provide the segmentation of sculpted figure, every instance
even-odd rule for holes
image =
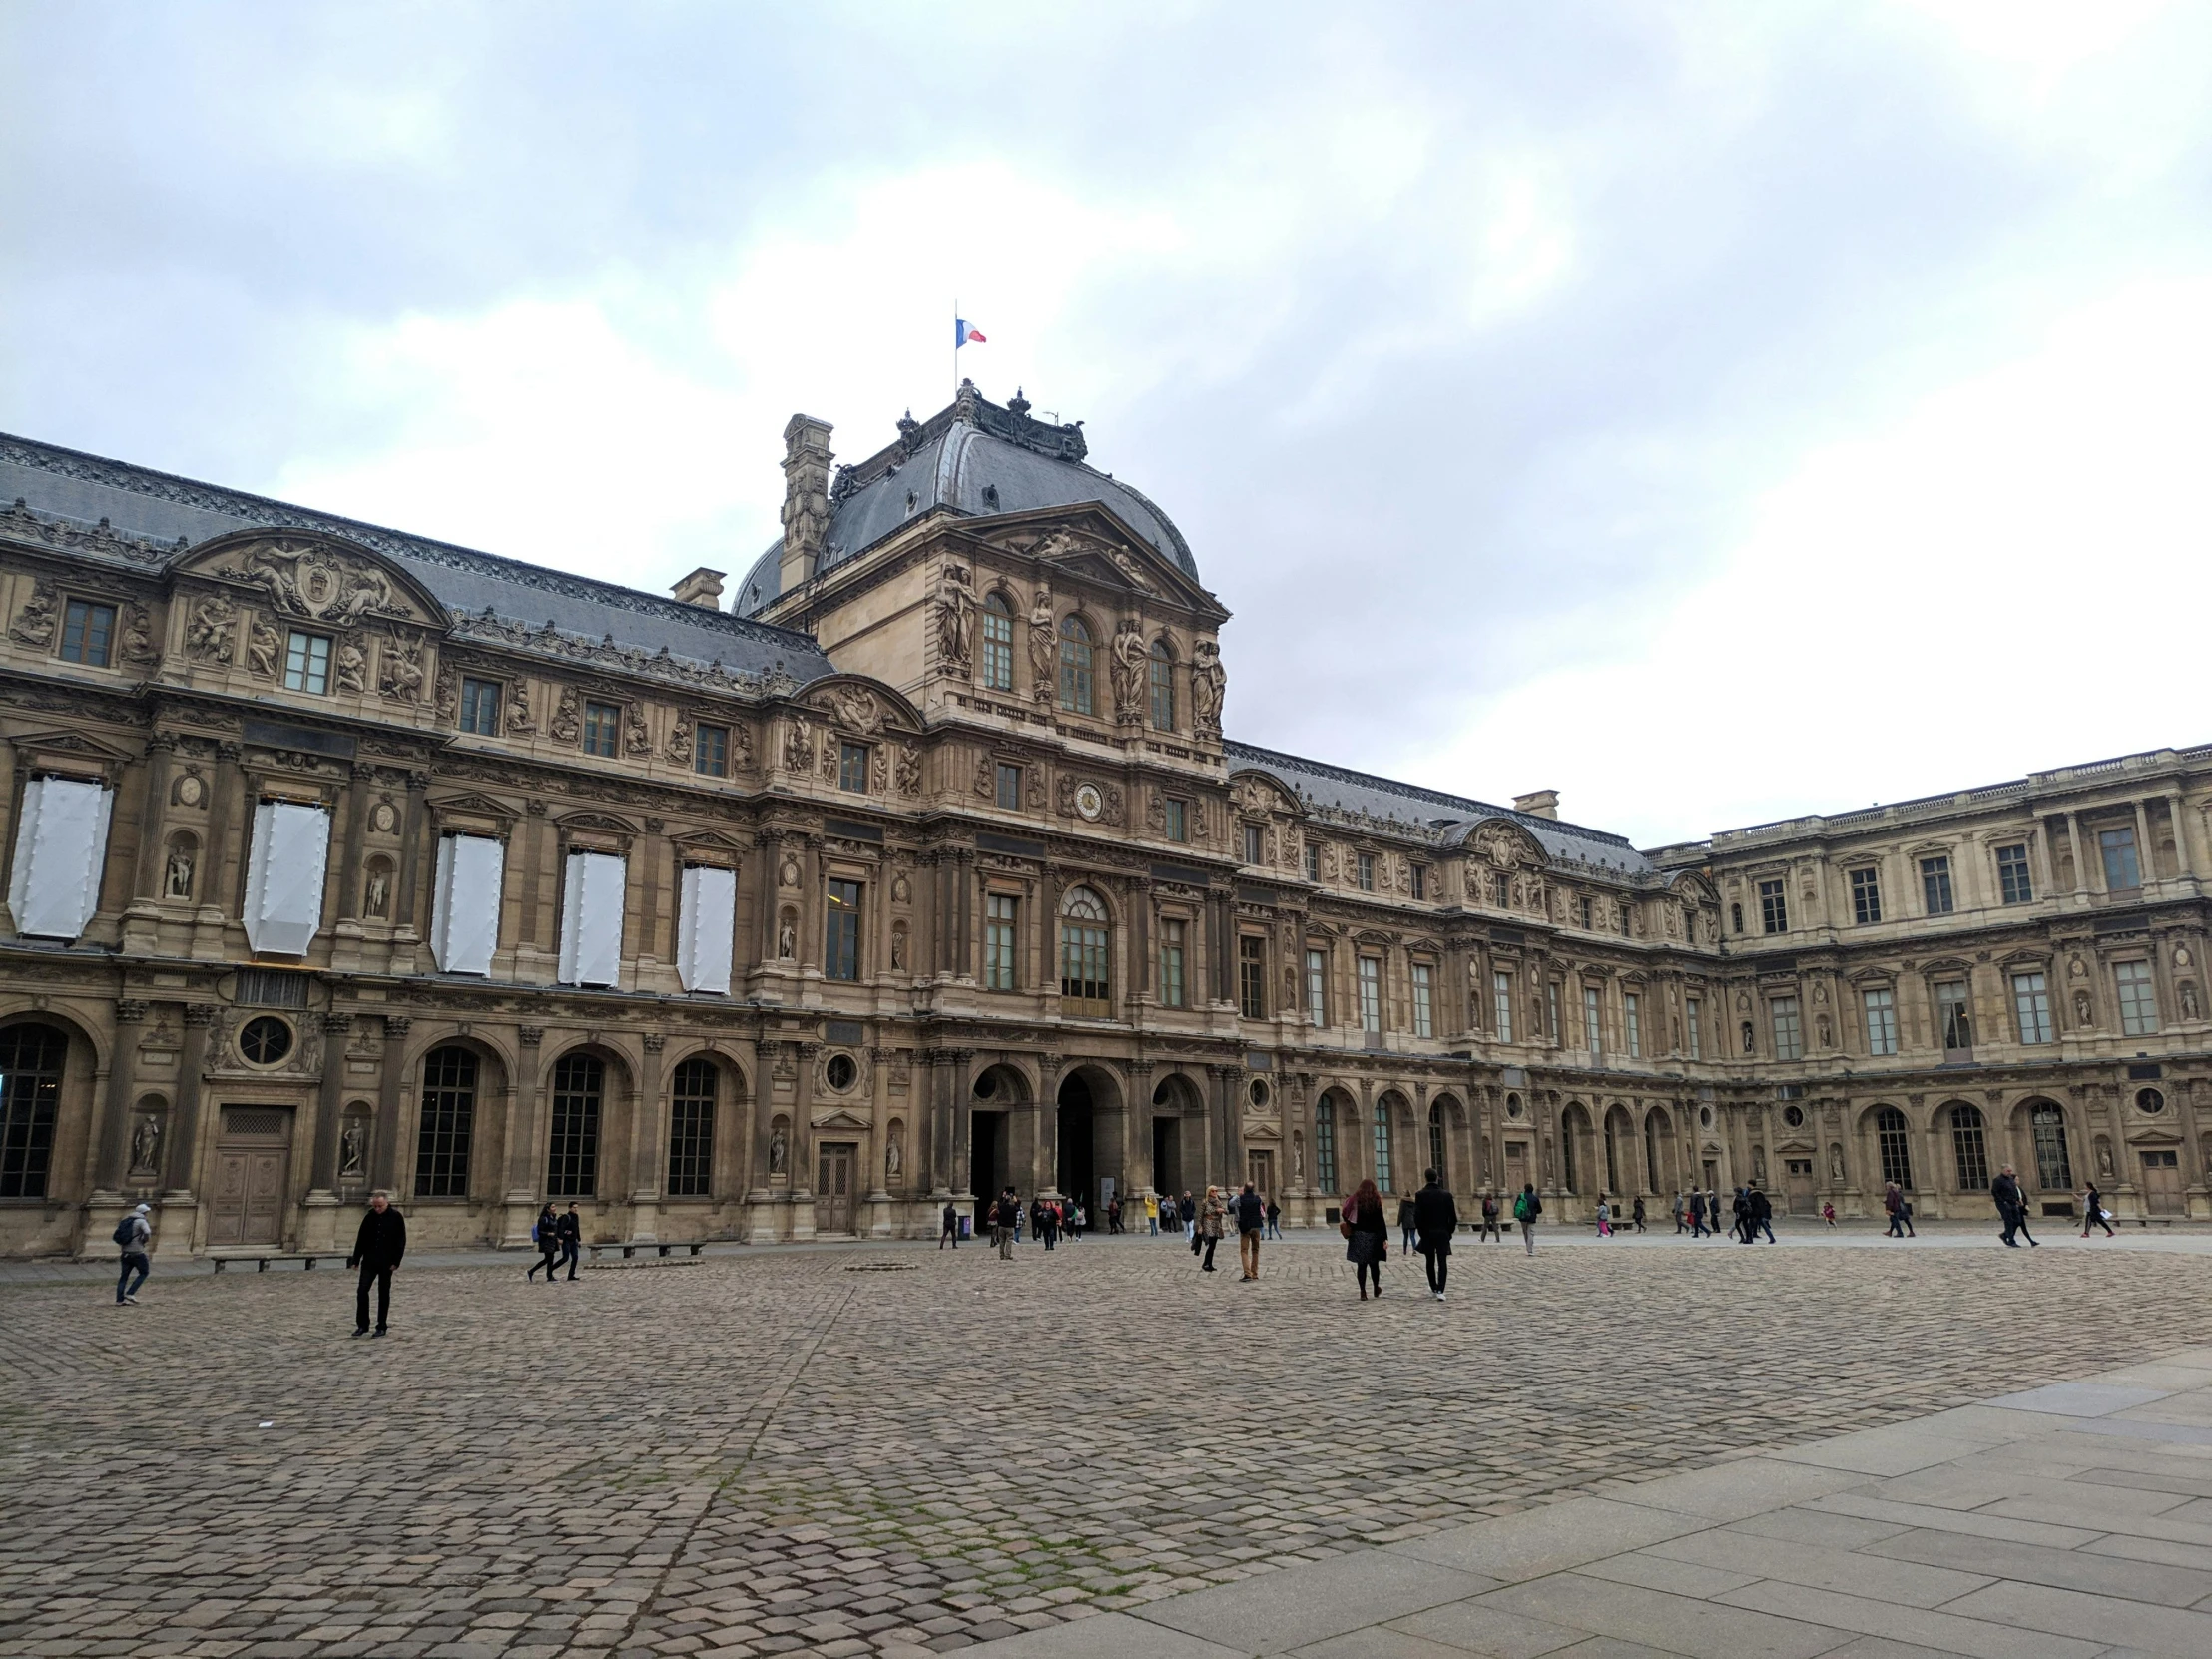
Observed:
[[[652,752],[652,739],[640,705],[632,704],[627,711],[625,737],[625,751],[630,758],[639,760],[650,759]]]
[[[784,754],[784,765],[787,772],[802,773],[811,771],[813,763],[813,737],[811,727],[805,716],[796,713],[791,716],[786,735]]]
[[[1051,702],[1056,682],[1056,635],[1053,594],[1049,585],[1040,583],[1028,620],[1028,647],[1032,671],[1033,694],[1039,702]]]
[[[779,1124],[772,1131],[769,1150],[769,1164],[771,1176],[786,1174],[788,1162],[788,1144],[785,1131]]]
[[[910,741],[901,744],[898,755],[895,780],[897,790],[901,795],[914,796],[920,792],[922,780],[921,755],[917,745]]]
[[[2193,1020],[2199,1018],[2199,1005],[2197,989],[2193,981],[2183,981],[2180,990],[2183,1015],[2185,1019]]]
[[[787,916],[782,923],[779,934],[779,955],[781,959],[794,959],[796,955],[796,931],[794,923]]]
[[[154,1173],[159,1169],[158,1158],[162,1132],[159,1120],[149,1115],[140,1118],[133,1131],[131,1173]]]
[[[895,1179],[900,1175],[902,1168],[902,1146],[900,1136],[894,1132],[889,1136],[886,1149],[885,1166],[887,1178]]]
[[[1141,723],[1149,662],[1140,622],[1133,618],[1123,618],[1113,642],[1111,675],[1117,719],[1124,724]]]
[[[192,657],[222,666],[230,666],[234,659],[235,606],[220,596],[208,596],[196,602],[187,625],[187,650]]]
[[[456,722],[458,712],[458,685],[456,673],[450,665],[442,665],[436,679],[434,691],[435,711],[440,724]]]
[[[1204,735],[1218,736],[1221,729],[1221,716],[1225,694],[1226,674],[1221,662],[1218,645],[1214,641],[1201,639],[1195,647],[1192,671],[1192,702],[1196,729]]]
[[[364,1128],[357,1121],[348,1124],[340,1136],[339,1176],[358,1177],[364,1174],[366,1135]]]
[[[419,642],[395,634],[380,653],[379,691],[384,698],[411,703],[417,701],[424,678]]]
[[[574,686],[564,686],[549,725],[549,735],[555,742],[570,743],[581,741],[581,716],[580,695]]]
[[[948,667],[964,669],[970,661],[973,620],[973,601],[967,587],[964,568],[948,565],[937,597],[937,622],[939,655]]]
[[[387,913],[389,889],[389,878],[387,872],[379,866],[371,870],[366,883],[364,909],[369,916],[383,918]]]
[[[689,713],[679,711],[671,727],[666,748],[667,759],[679,765],[691,765],[695,760],[695,725]]]
[[[121,655],[126,662],[142,664],[154,662],[158,655],[154,641],[150,614],[147,607],[141,604],[134,604],[129,608],[122,632]]]
[[[48,646],[52,642],[56,625],[57,594],[51,583],[42,580],[37,582],[10,629],[11,637],[23,644],[38,647]]]
[[[277,675],[281,640],[276,630],[262,615],[256,614],[249,621],[246,661],[249,672],[260,678],[275,679]]]
[[[179,846],[171,850],[167,861],[165,891],[168,898],[188,901],[192,896],[195,870],[193,854],[187,847]]]
[[[530,708],[527,690],[523,682],[518,679],[509,688],[505,722],[507,734],[511,736],[531,736],[535,729]]]
[[[340,640],[335,653],[333,675],[336,690],[343,693],[360,694],[365,690],[366,662],[365,654],[357,637],[348,636]]]

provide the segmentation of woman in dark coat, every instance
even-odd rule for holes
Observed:
[[[526,1280],[533,1278],[541,1266],[545,1272],[549,1286],[553,1282],[560,1250],[557,1232],[558,1219],[553,1205],[549,1202],[544,1205],[533,1231],[533,1241],[541,1255],[541,1261],[532,1265],[526,1273]]]
[[[1375,1182],[1371,1179],[1363,1182],[1343,1211],[1348,1227],[1348,1259],[1355,1263],[1362,1301],[1368,1299],[1371,1279],[1377,1299],[1381,1294],[1380,1266],[1387,1254],[1388,1224],[1382,1196]]]

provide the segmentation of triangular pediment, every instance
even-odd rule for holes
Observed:
[[[426,803],[433,813],[442,817],[475,817],[510,822],[517,816],[515,807],[487,796],[473,793],[443,798],[432,798]]]
[[[67,756],[92,764],[125,763],[135,758],[131,753],[79,731],[51,731],[20,735],[9,740],[18,753],[35,757],[40,755]]]
[[[1225,616],[1215,598],[1103,503],[1090,503],[1074,508],[1058,508],[996,520],[989,538],[996,547],[1034,559],[1066,581],[1143,594]]]
[[[811,1116],[810,1123],[814,1129],[830,1129],[844,1131],[864,1131],[872,1128],[871,1121],[845,1108],[840,1107],[824,1114]]]

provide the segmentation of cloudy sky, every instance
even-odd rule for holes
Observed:
[[[1165,5],[111,4],[0,0],[0,427],[646,587],[705,563],[736,573],[776,534],[781,426],[796,408],[830,419],[848,459],[947,400],[952,299],[990,338],[962,363],[986,393],[1086,420],[1094,463],[1136,483],[1176,518],[1229,608],[1230,728],[1244,738],[1494,800],[1552,786],[1569,816],[1656,842],[2212,736],[2204,630],[2212,568],[2212,7],[2139,3],[1706,4]]]

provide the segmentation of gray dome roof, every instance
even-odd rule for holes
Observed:
[[[964,517],[983,517],[1094,503],[1107,508],[1195,581],[1199,575],[1187,542],[1166,515],[1137,490],[1083,463],[1087,448],[1079,422],[1059,426],[1030,419],[1019,393],[1010,407],[988,403],[965,382],[956,401],[927,422],[900,421],[901,439],[864,461],[839,470],[831,495],[830,525],[821,571],[849,560],[917,517],[942,507]],[[754,614],[780,594],[781,537],[744,576],[732,608],[741,616]]]

